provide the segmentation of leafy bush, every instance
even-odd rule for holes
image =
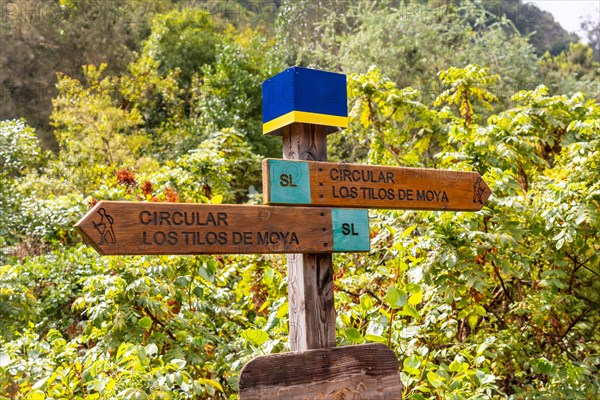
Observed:
[[[39,147],[33,130],[21,121],[0,122],[0,246],[4,247],[0,264],[0,399],[236,399],[238,375],[245,362],[257,356],[288,350],[287,273],[284,256],[194,256],[102,257],[81,243],[72,226],[98,200],[234,203],[260,202],[260,157],[277,153],[278,141],[261,136],[260,82],[283,68],[282,58],[291,57],[331,69],[349,70],[350,128],[330,138],[330,157],[335,160],[480,172],[494,193],[478,213],[371,211],[371,253],[334,255],[337,344],[384,342],[398,354],[405,399],[512,398],[592,399],[599,397],[600,249],[600,106],[580,91],[593,81],[595,66],[585,46],[573,46],[568,54],[538,60],[525,39],[515,34],[507,21],[493,21],[479,8],[469,17],[463,4],[447,14],[406,22],[400,9],[383,9],[378,2],[346,1],[347,13],[316,22],[309,19],[310,1],[286,2],[278,29],[285,31],[278,45],[260,28],[239,31],[198,10],[183,9],[156,16],[148,39],[126,73],[114,77],[103,67],[85,66],[83,80],[61,75],[52,116],[60,146],[58,154],[45,154]],[[397,38],[381,33],[381,26],[397,26],[405,36]],[[537,70],[549,85],[530,86]]]

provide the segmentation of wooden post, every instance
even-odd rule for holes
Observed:
[[[332,255],[327,253],[315,254],[288,254],[289,337],[291,351],[299,351],[335,347],[336,343],[335,334],[335,318]],[[283,159],[295,160],[327,161],[327,135],[329,127],[320,125],[301,123],[294,123],[283,128]],[[312,221],[296,221],[300,224],[310,224]]]

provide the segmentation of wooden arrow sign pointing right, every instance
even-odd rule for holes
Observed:
[[[369,251],[370,242],[367,210],[354,210],[321,208],[236,205],[101,201],[76,224],[76,228],[90,245],[103,255],[181,254],[317,253]]]
[[[388,167],[354,164],[266,159],[263,163],[263,191],[266,204],[289,204],[315,206],[358,208],[405,209],[452,211],[477,211],[481,209],[491,194],[491,190],[478,173],[415,168]]]

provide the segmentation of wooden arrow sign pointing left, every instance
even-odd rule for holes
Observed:
[[[320,253],[369,251],[370,247],[367,210],[357,210],[299,207],[272,207],[268,206],[133,202],[101,201],[76,224],[76,228],[88,243],[103,255],[185,254]]]

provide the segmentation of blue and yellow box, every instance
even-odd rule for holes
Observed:
[[[348,116],[346,76],[341,74],[294,66],[263,82],[262,88],[263,100],[263,134],[281,134],[282,128],[293,123],[307,123],[327,126],[336,128],[327,130],[333,132],[348,126]]]

